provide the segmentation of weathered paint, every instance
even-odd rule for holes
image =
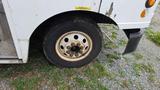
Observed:
[[[79,9],[84,10],[86,10],[92,12],[100,13],[108,16],[116,22],[120,29],[142,28],[144,28],[148,27],[150,23],[154,13],[155,9],[158,4],[159,0],[156,0],[155,4],[152,8],[146,9],[146,16],[143,18],[140,17],[141,11],[145,9],[145,6],[146,0],[66,0],[68,1],[60,0],[11,0],[2,0],[9,25],[13,40],[17,53],[19,59],[23,59],[23,63],[27,62],[29,43],[29,39],[32,34],[37,27],[43,22],[49,18],[55,15],[66,12],[71,11],[75,11],[75,7],[79,6]]]

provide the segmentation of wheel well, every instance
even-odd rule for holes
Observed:
[[[95,12],[85,11],[68,11],[70,12],[65,12],[54,16],[48,19],[38,26],[31,36],[30,39],[30,47],[38,48],[39,46],[42,46],[43,39],[45,35],[48,31],[47,27],[50,27],[48,26],[53,25],[59,22],[60,21],[64,21],[67,17],[67,19],[77,17],[82,17],[89,18],[96,22],[97,23],[104,23],[117,25],[116,22],[114,22],[111,18],[101,14]],[[43,47],[40,47],[41,48]]]

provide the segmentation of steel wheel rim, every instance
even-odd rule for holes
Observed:
[[[87,36],[87,34],[80,31],[71,31],[69,32],[68,32],[60,36],[57,41],[55,46],[56,52],[61,59],[68,61],[79,61],[85,58],[89,55],[92,50],[93,46],[93,44],[92,40],[88,34]]]

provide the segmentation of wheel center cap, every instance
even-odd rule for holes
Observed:
[[[71,49],[72,52],[74,52],[78,53],[80,51],[80,47],[78,46],[72,46]]]

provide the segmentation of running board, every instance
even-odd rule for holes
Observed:
[[[20,59],[18,59],[12,58],[14,59],[10,59],[6,58],[8,59],[3,58],[5,59],[0,59],[0,64],[22,64],[24,62]]]
[[[6,58],[6,56],[5,56],[0,55],[0,59],[5,58],[5,59],[9,59],[17,58],[17,56],[7,56],[8,57]]]

